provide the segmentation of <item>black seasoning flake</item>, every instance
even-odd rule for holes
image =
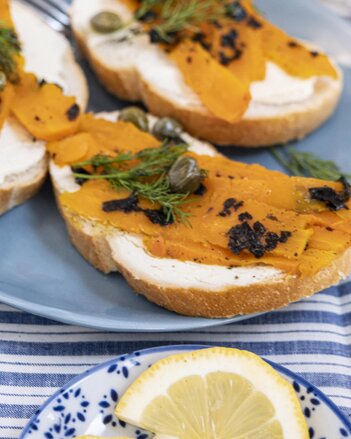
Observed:
[[[300,46],[296,41],[290,41],[287,43],[290,48],[296,48]]]
[[[235,48],[236,44],[236,40],[238,36],[238,33],[233,29],[228,32],[228,33],[221,36],[221,46],[224,47]]]
[[[351,194],[351,187],[349,183],[345,177],[341,177],[339,181],[342,183],[344,188],[342,192],[337,192],[332,188],[326,185],[321,187],[313,188],[309,188],[309,193],[311,200],[319,201],[324,203],[329,210],[333,211],[337,211],[343,209],[349,209],[346,203],[350,200]]]
[[[257,236],[263,236],[266,231],[266,230],[265,226],[261,223],[257,221],[253,224],[253,228]]]
[[[281,232],[280,236],[276,233],[267,231],[263,224],[259,222],[255,222],[253,226],[252,226],[246,221],[231,228],[227,234],[229,237],[228,246],[234,254],[239,255],[242,251],[246,250],[252,254],[257,258],[263,257],[266,252],[274,250],[280,242],[286,242],[291,235],[291,232]]]
[[[319,52],[317,51],[310,51],[310,55],[313,57],[318,57],[319,56]]]
[[[266,236],[265,237],[265,249],[266,251],[270,251],[274,250],[277,246],[279,242],[279,237],[276,233],[272,232],[268,232]]]
[[[241,22],[245,20],[247,17],[247,13],[246,11],[241,4],[240,1],[233,1],[227,5],[227,16],[237,22]]]
[[[238,217],[239,221],[242,222],[249,220],[252,220],[253,218],[251,214],[247,212],[243,212],[245,213],[241,213]]]
[[[206,187],[202,182],[199,187],[194,193],[194,195],[201,196],[202,196],[207,192],[207,188]]]
[[[41,79],[39,82],[39,87],[42,87],[47,84],[47,81],[45,79]]]
[[[127,198],[115,200],[107,201],[102,204],[102,209],[103,211],[108,213],[117,211],[121,211],[125,213],[137,212],[141,210],[138,205],[139,200],[137,195],[133,193]]]
[[[138,21],[145,22],[143,23],[148,23],[153,21],[157,19],[157,15],[156,12],[150,10],[148,11],[140,17],[139,16]]]
[[[263,27],[262,23],[260,22],[255,18],[251,16],[248,20],[247,23],[247,25],[253,29],[259,29]]]
[[[136,212],[140,212],[144,214],[153,224],[157,224],[162,226],[166,226],[170,225],[174,222],[172,218],[168,219],[162,208],[160,209],[142,209],[139,205],[139,199],[136,193],[132,193],[129,197],[122,199],[108,201],[103,203],[102,206],[103,211],[108,213],[113,212],[120,211],[126,213]]]
[[[79,105],[75,103],[66,111],[66,115],[68,119],[68,120],[72,121],[76,120],[80,113],[80,109]]]
[[[86,175],[90,175],[90,173],[83,168],[71,168],[74,173],[76,173]],[[88,180],[84,178],[79,177],[75,177],[75,182],[81,186],[87,182]]]
[[[175,32],[171,32],[167,33],[167,39],[164,39],[157,30],[158,29],[151,29],[149,32],[149,38],[151,43],[156,44],[160,43],[169,44],[174,44],[176,40],[178,34]]]
[[[187,63],[191,64],[192,62],[192,57],[188,56],[190,57],[187,57],[186,62],[187,60]]]
[[[167,226],[173,224],[173,219],[171,218],[167,218],[167,216],[162,209],[152,210],[154,209],[144,209],[143,212],[148,219],[154,224],[156,224],[162,226]]]
[[[267,219],[269,219],[273,221],[278,221],[278,219],[275,215],[271,214],[268,214],[267,217]]]
[[[213,19],[212,24],[216,29],[222,29],[223,27],[223,26],[219,21],[215,20],[214,21]]]
[[[228,245],[234,254],[239,255],[243,250],[247,250],[257,258],[261,258],[264,254],[264,247],[249,224],[245,221],[244,223],[237,225],[230,229],[229,234],[228,232],[229,240]]]
[[[228,57],[224,52],[220,52],[219,54],[220,62],[222,65],[226,66],[230,64],[232,60],[232,57]]]
[[[293,234],[289,231],[283,231],[280,233],[279,242],[282,243],[286,243],[288,240],[292,235]]]
[[[231,210],[236,211],[241,207],[244,205],[243,201],[238,201],[234,198],[229,198],[224,202],[223,206],[223,210],[219,212],[219,214],[218,215],[222,217],[226,217],[231,215]]]

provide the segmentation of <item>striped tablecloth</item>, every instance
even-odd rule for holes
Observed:
[[[166,334],[156,334],[106,333],[84,328],[65,325],[21,312],[4,305],[0,305],[0,438],[17,438],[25,423],[47,397],[73,377],[98,363],[123,353],[159,345],[185,343],[198,343],[231,346],[250,350],[281,364],[302,375],[322,390],[340,407],[351,416],[351,283],[322,292],[310,299],[290,306],[283,310],[268,314],[236,324],[198,331]]]

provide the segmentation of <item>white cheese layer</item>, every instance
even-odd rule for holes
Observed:
[[[222,266],[198,264],[193,262],[185,262],[174,259],[154,257],[145,250],[142,237],[116,229],[113,233],[109,233],[107,239],[114,259],[132,273],[135,278],[143,279],[152,283],[167,287],[194,288],[213,292],[236,286],[246,286],[260,283],[277,282],[281,281],[285,275],[282,271],[272,267],[238,267],[231,269]],[[51,160],[50,167],[50,172],[57,190],[61,193],[79,191],[80,187],[75,181],[70,166],[59,167]],[[191,145],[190,150],[200,155],[214,156],[216,152],[210,145],[199,141],[185,133],[181,136]],[[96,116],[111,121],[116,121],[119,112],[112,113],[101,113]],[[90,222],[86,222],[83,227],[86,234],[93,235],[97,232]],[[149,120],[151,127],[157,119],[149,115]]]
[[[199,98],[185,82],[181,73],[176,64],[156,45],[150,44],[147,36],[140,36],[121,42],[126,33],[125,30],[108,35],[100,35],[92,30],[90,20],[93,15],[102,10],[108,10],[116,12],[126,23],[132,19],[132,14],[124,5],[114,0],[90,0],[88,5],[85,0],[75,0],[72,17],[75,27],[85,38],[89,47],[103,64],[112,69],[131,69],[135,68],[144,81],[150,85],[152,89],[178,106],[207,111],[204,107]],[[306,103],[313,96],[318,82],[323,81],[333,82],[333,79],[325,77],[315,77],[307,79],[296,78],[288,74],[275,64],[267,61],[267,71],[265,79],[251,84],[252,100],[244,118],[275,117],[291,111]]]

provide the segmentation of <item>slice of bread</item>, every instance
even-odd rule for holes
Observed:
[[[170,310],[184,315],[216,318],[267,311],[279,308],[335,284],[351,272],[351,248],[346,251],[326,268],[321,270],[312,276],[303,277],[288,274],[276,268],[262,265],[243,267],[227,267],[215,265],[206,265],[193,262],[183,262],[175,259],[154,257],[145,249],[142,236],[125,232],[115,227],[109,226],[82,216],[60,204],[59,195],[66,192],[77,192],[81,187],[75,182],[70,166],[59,167],[51,160],[50,172],[61,213],[65,220],[71,241],[85,259],[98,269],[105,273],[118,271],[122,274],[133,289],[151,301]],[[190,146],[190,150],[200,155],[214,156],[218,154],[214,148],[208,144],[199,141],[184,133],[182,137]],[[105,113],[96,116],[112,121],[116,120],[118,113]],[[151,127],[155,122],[155,118],[149,116]]]
[[[316,129],[333,113],[339,99],[343,83],[341,70],[337,69],[340,75],[337,80],[327,77],[317,77],[307,80],[301,80],[288,75],[276,65],[268,62],[266,80],[250,85],[253,98],[245,115],[239,122],[231,123],[215,116],[204,107],[199,98],[185,82],[179,69],[158,45],[150,43],[146,35],[124,40],[125,30],[102,36],[94,32],[90,25],[90,18],[102,10],[116,11],[126,23],[132,19],[132,14],[121,1],[113,0],[74,0],[71,15],[73,31],[82,51],[90,62],[101,82],[112,94],[129,101],[143,101],[150,111],[159,116],[170,116],[179,120],[192,135],[220,145],[231,145],[257,147],[281,143],[302,138]]]
[[[88,96],[88,90],[86,81],[82,71],[75,61],[73,53],[68,41],[60,34],[51,29],[31,8],[19,2],[12,0],[11,5],[11,10],[16,29],[22,43],[23,51],[26,62],[26,70],[35,74],[40,79],[56,83],[63,87],[66,94],[76,96],[78,102],[82,109],[86,107]],[[6,122],[0,133],[0,214],[30,199],[40,188],[47,174],[47,158],[44,142],[35,140],[17,121],[14,117],[10,117]]]

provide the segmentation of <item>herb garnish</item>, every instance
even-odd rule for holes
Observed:
[[[211,23],[215,24],[220,20],[226,17],[239,21],[247,17],[247,13],[238,0],[231,3],[221,0],[192,0],[188,1],[184,0],[142,0],[141,5],[135,14],[135,18],[139,21],[152,24],[149,33],[152,42],[162,42],[167,44],[171,44],[175,42],[179,32],[184,31],[189,31],[193,33],[199,32],[201,23]],[[242,17],[238,20],[238,11],[240,11]]]
[[[177,159],[187,151],[188,146],[184,144],[173,145],[169,144],[165,141],[159,148],[151,148],[142,150],[136,154],[128,153],[120,153],[113,157],[102,155],[98,155],[89,160],[76,164],[72,167],[75,178],[81,181],[103,179],[107,180],[115,190],[126,189],[136,196],[144,198],[160,206],[165,216],[167,222],[171,223],[179,221],[187,223],[189,215],[181,209],[185,204],[192,201],[189,197],[190,193],[178,193],[172,192],[167,176],[168,172]],[[76,171],[87,166],[92,166],[94,171],[89,174],[82,173]]]
[[[271,153],[292,175],[309,177],[326,180],[336,181],[343,177],[351,179],[351,175],[342,172],[337,164],[330,160],[323,160],[311,153],[297,151],[295,148],[285,148],[282,153],[275,148],[271,148]]]
[[[0,20],[0,92],[5,86],[7,81],[13,83],[17,83],[19,80],[19,75],[17,69],[17,64],[15,58],[15,56],[19,54],[21,49],[21,46],[16,33],[13,29],[7,26],[2,22]]]

